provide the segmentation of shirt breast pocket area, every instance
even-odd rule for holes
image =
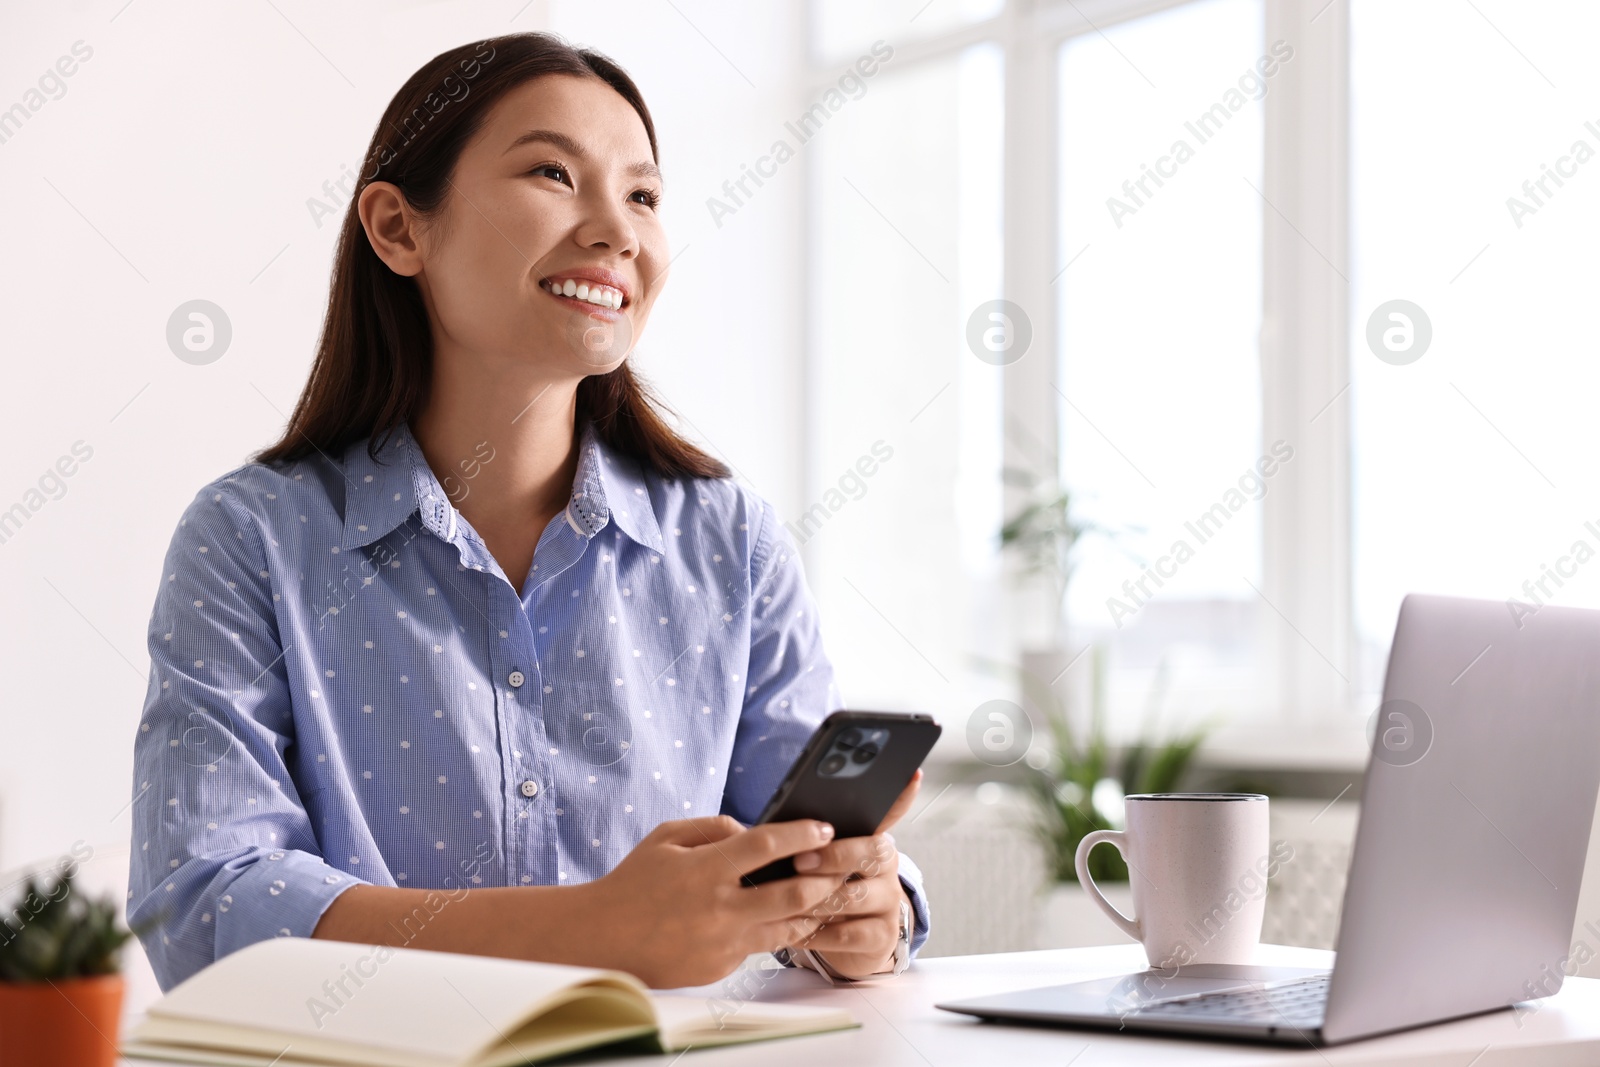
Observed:
[[[591,767],[613,767],[627,759],[635,746],[635,719],[642,714],[642,709],[634,709],[626,693],[596,684],[569,683],[555,687],[555,691],[545,696],[543,717],[546,737],[556,759],[571,759]]]
[[[725,699],[698,694],[680,684],[670,695],[642,696],[636,687],[584,682],[556,685],[553,692],[545,695],[544,727],[553,760],[576,767],[610,769],[599,777],[632,778],[701,785],[724,772],[723,763],[737,725],[737,715],[730,722],[725,710]]]

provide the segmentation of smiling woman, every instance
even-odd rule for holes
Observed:
[[[797,552],[768,503],[731,480],[724,466],[672,432],[626,361],[663,286],[670,257],[658,213],[662,192],[653,122],[635,85],[612,61],[543,34],[519,34],[470,44],[439,55],[410,78],[385,111],[342,226],[319,353],[282,439],[200,490],[175,531],[150,627],[151,678],[135,746],[136,811],[129,914],[163,921],[142,937],[164,988],[240,946],[273,936],[309,936],[627,969],[656,986],[696,985],[726,976],[751,952],[807,946],[844,978],[882,972],[928,936],[919,874],[885,834],[914,798],[914,781],[874,837],[834,841],[828,826],[804,820],[749,828],[820,720],[840,703]],[[741,876],[788,855],[805,874],[750,887]],[[448,490],[456,470],[473,472],[471,494]],[[448,77],[462,90],[429,104]]]
[[[607,189],[586,182],[580,198],[569,167],[591,160],[577,137],[589,138],[597,151],[630,153],[618,176],[638,186],[624,194],[634,246],[615,257],[628,260],[636,295],[629,316],[602,319],[598,325],[621,329],[630,341],[644,325],[667,265],[664,234],[654,215],[662,194],[654,126],[638,89],[620,68],[600,54],[571,49],[550,36],[528,34],[479,42],[443,53],[418,70],[397,93],[377,125],[338,243],[331,296],[312,376],[281,440],[255,457],[265,463],[303,458],[319,448],[331,453],[362,437],[377,441],[426,404],[441,327],[449,339],[471,337],[470,324],[436,321],[441,309],[502,330],[498,345],[552,351],[559,347],[572,353],[587,374],[575,395],[579,411],[608,443],[643,456],[669,476],[727,477],[726,467],[673,434],[624,360],[628,348],[593,330],[597,322],[545,317],[520,287],[529,282],[549,292],[552,269],[569,265],[573,248],[537,246],[516,230],[531,226],[553,233]],[[470,256],[423,276],[416,258],[424,230],[437,239],[439,251]],[[570,122],[575,134],[524,125],[531,109]],[[412,243],[395,263],[383,228],[399,225]],[[603,145],[598,116],[610,119]],[[462,238],[444,249],[447,234]],[[440,98],[441,86],[459,85]],[[441,283],[456,287],[435,295]]]

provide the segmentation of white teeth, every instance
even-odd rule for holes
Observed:
[[[609,287],[581,283],[571,279],[547,282],[549,290],[553,294],[571,297],[599,306],[619,310],[623,303],[622,291]]]

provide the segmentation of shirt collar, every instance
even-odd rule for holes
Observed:
[[[659,552],[664,551],[664,542],[649,490],[637,461],[607,446],[595,431],[592,423],[586,423],[580,438],[578,467],[575,475],[573,495],[567,509],[568,520],[583,536],[590,536],[603,528],[608,518],[624,533],[640,544]]]
[[[346,550],[368,545],[393,531],[414,513],[420,513],[424,526],[447,542],[455,540],[457,528],[457,511],[426,461],[407,423],[401,422],[378,451],[379,463],[368,454],[368,438],[349,445],[342,459],[347,489],[342,548]],[[664,542],[649,490],[637,461],[607,446],[588,422],[580,435],[578,464],[571,497],[565,512],[568,524],[584,538],[593,537],[611,521],[633,540],[658,552],[664,551]]]

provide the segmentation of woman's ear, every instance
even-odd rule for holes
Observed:
[[[372,247],[380,259],[395,273],[402,276],[416,276],[424,265],[418,238],[417,220],[400,189],[390,182],[372,182],[362,190],[358,203],[358,215]]]

